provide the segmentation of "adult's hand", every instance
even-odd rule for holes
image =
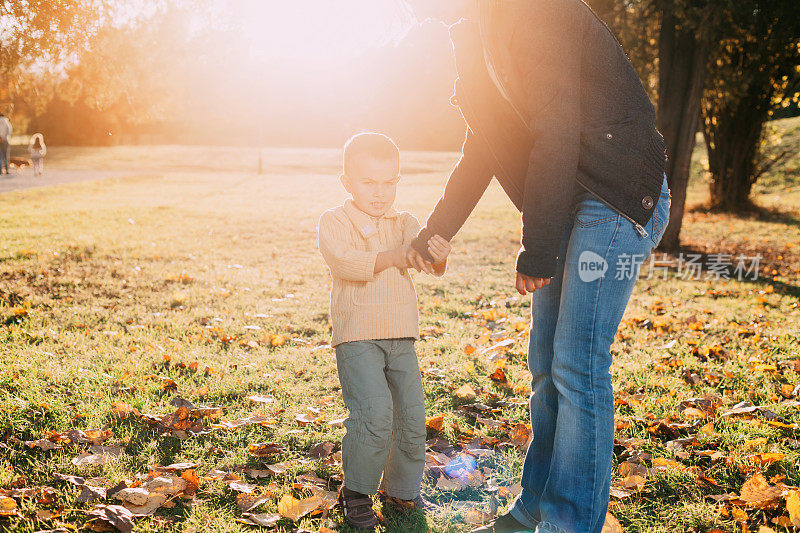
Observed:
[[[521,273],[517,272],[516,277],[516,288],[520,294],[524,296],[528,293],[533,293],[535,290],[540,289],[550,283],[551,278],[539,278],[531,277]]]
[[[429,274],[433,275],[434,271],[432,264],[424,259],[413,247],[409,246],[406,255],[406,260],[409,266],[415,269],[419,272],[423,271]]]

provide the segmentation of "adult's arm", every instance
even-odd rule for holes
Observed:
[[[577,0],[536,0],[525,4],[525,14],[519,18],[512,49],[520,64],[527,109],[530,119],[529,126],[534,136],[534,144],[530,154],[523,201],[521,248],[517,258],[516,271],[529,277],[546,278],[554,276],[560,241],[569,210],[578,166],[580,149],[580,114],[582,23],[585,19]]]
[[[483,150],[473,132],[468,129],[462,148],[462,155],[449,177],[442,196],[438,201],[428,218],[425,225],[410,245],[428,262],[434,262],[428,251],[428,240],[434,235],[439,235],[449,242],[455,236],[472,212],[491,181],[493,174]]]

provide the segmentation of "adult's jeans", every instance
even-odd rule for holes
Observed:
[[[511,508],[511,513],[519,522],[539,533],[600,533],[607,513],[611,477],[614,430],[614,409],[610,367],[612,360],[610,349],[637,278],[639,267],[662,238],[669,217],[670,193],[665,177],[653,216],[643,232],[637,231],[632,223],[587,191],[576,195],[572,211],[565,226],[560,247],[558,273],[549,284],[532,294],[528,365],[532,375],[530,406],[533,439],[525,457],[521,482],[523,489]]]
[[[10,148],[10,142],[6,139],[0,139],[0,172],[4,166],[5,172],[7,175],[9,172]]]

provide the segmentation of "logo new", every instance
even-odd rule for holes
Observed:
[[[588,250],[581,253],[578,263],[579,277],[583,282],[591,282],[603,277],[608,269],[608,264],[604,258],[593,252]]]

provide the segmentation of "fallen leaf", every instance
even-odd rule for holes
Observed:
[[[470,384],[465,384],[460,387],[453,392],[453,395],[457,398],[466,401],[470,401],[474,400],[477,396],[476,392]]]
[[[296,522],[302,517],[319,507],[323,502],[322,498],[318,496],[312,496],[308,498],[300,500],[295,498],[288,494],[285,494],[278,503],[278,513],[282,516]]]
[[[119,505],[113,505],[97,504],[92,510],[87,513],[89,518],[111,525],[123,533],[130,533],[133,529],[133,515],[129,509]]]
[[[237,505],[242,512],[247,512],[271,500],[271,495],[265,496],[258,496],[251,494],[242,493],[237,495],[236,500]]]
[[[794,490],[789,493],[786,499],[786,506],[790,521],[795,528],[800,528],[800,491]]]
[[[763,509],[772,507],[777,505],[778,501],[782,494],[782,489],[775,486],[769,485],[763,474],[759,473],[751,477],[743,484],[740,495],[740,499],[747,503],[751,507]]]
[[[0,516],[4,516],[4,517],[17,515],[17,505],[15,500],[9,497],[2,496],[4,497],[0,497]]]
[[[243,518],[237,519],[237,522],[249,525],[264,527],[274,527],[282,517],[280,514],[270,513],[263,513],[257,514],[247,513],[243,513]]]
[[[426,420],[426,427],[434,431],[438,432],[442,430],[444,423],[444,416],[438,416],[436,417],[431,417]]]
[[[620,523],[611,513],[607,513],[604,525],[602,529],[602,533],[625,533]]]

